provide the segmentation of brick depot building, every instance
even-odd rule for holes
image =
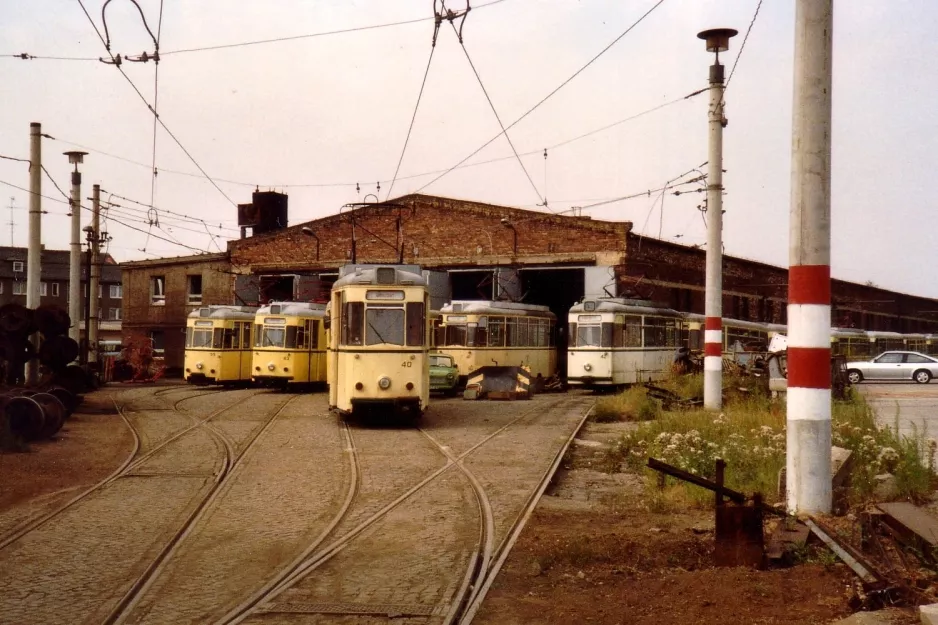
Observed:
[[[387,203],[346,207],[338,214],[286,228],[286,197],[272,192],[254,193],[254,204],[239,206],[239,218],[254,234],[229,242],[226,253],[123,263],[125,335],[149,336],[165,348],[168,367],[182,367],[185,314],[203,304],[259,305],[274,300],[325,301],[341,266],[348,264],[400,263],[418,265],[429,271],[434,308],[453,299],[510,299],[549,306],[558,317],[563,332],[567,308],[583,297],[607,294],[642,297],[681,311],[704,313],[704,250],[634,235],[631,222],[596,221],[583,216],[565,216],[419,194],[405,196]],[[832,283],[832,325],[905,332],[938,332],[938,301],[834,279]],[[784,268],[724,255],[724,317],[785,324],[788,270]],[[275,217],[265,219],[265,207],[276,199]]]

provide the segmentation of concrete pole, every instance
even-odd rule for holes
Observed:
[[[69,315],[71,319],[71,325],[69,331],[69,337],[79,343],[80,340],[81,300],[81,243],[80,239],[81,229],[81,174],[77,169],[77,164],[71,176],[71,237],[69,269]]]
[[[833,0],[796,0],[790,231],[790,258],[788,315],[787,450],[787,508],[794,513],[826,513],[831,511],[831,405],[830,338],[831,295],[830,278],[830,215]]]
[[[41,261],[41,185],[42,178],[41,159],[41,123],[32,122],[30,126],[30,193],[28,227],[27,273],[27,293],[26,304],[28,308],[34,309],[40,305]],[[38,361],[32,360],[26,364],[26,384],[35,385],[38,381]],[[38,350],[40,337],[37,331],[31,338],[34,345]]]
[[[91,226],[93,230],[91,248],[89,252],[91,265],[90,274],[90,298],[89,317],[87,321],[88,335],[88,361],[92,363],[97,362],[97,353],[99,322],[99,314],[100,302],[98,296],[101,269],[99,255],[100,229],[100,185],[94,184],[92,196],[93,209]]]
[[[707,187],[707,243],[706,256],[704,366],[704,409],[717,411],[722,409],[722,357],[723,345],[722,320],[722,173],[724,69],[718,58],[710,68],[710,102],[708,114],[709,124],[709,149]]]

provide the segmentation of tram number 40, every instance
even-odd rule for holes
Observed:
[[[412,361],[408,360],[404,361],[403,361],[401,366],[404,367],[408,368],[412,367],[413,363]]]

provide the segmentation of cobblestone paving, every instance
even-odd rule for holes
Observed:
[[[324,394],[302,395],[291,403],[248,452],[216,499],[170,559],[127,619],[128,623],[210,623],[237,605],[301,553],[305,546],[316,538],[335,515],[345,497],[350,479],[348,457],[341,431],[333,417],[327,413],[327,399]],[[285,395],[275,395],[280,404],[289,398]],[[258,420],[264,415],[252,413]]]
[[[0,622],[19,625],[61,623],[101,623],[116,599],[153,557],[207,486],[208,480],[196,478],[147,478],[118,480],[102,491],[80,502],[49,523],[28,534],[0,552]]]
[[[370,528],[331,560],[275,599],[273,604],[307,606],[344,604],[348,606],[405,605],[432,611],[438,616],[431,621],[438,622],[449,607],[449,602],[464,578],[470,558],[478,543],[480,522],[477,502],[469,484],[461,472],[452,470],[415,495]],[[344,616],[320,614],[297,621],[324,623],[348,622]]]
[[[553,396],[535,416],[524,419],[497,436],[466,458],[465,465],[478,479],[488,496],[493,510],[495,525],[495,546],[499,546],[520,514],[529,496],[537,487],[557,451],[579,422],[593,400],[587,397],[575,397]]]
[[[348,513],[332,534],[337,537],[346,534],[440,467],[446,464],[446,458],[423,436],[412,426],[383,426],[352,423],[352,438],[357,452],[360,469],[360,481],[357,495]]]

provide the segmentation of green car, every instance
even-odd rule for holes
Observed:
[[[441,392],[447,395],[455,395],[459,377],[458,370],[451,356],[440,354],[432,354],[430,357],[430,392]]]

